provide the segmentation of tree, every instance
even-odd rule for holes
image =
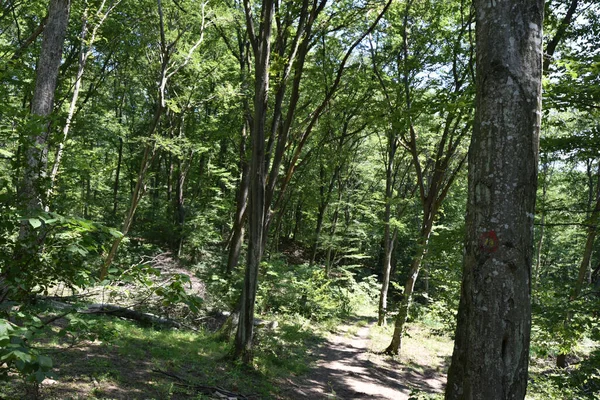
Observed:
[[[60,64],[62,59],[63,46],[69,19],[70,5],[70,0],[51,0],[49,4],[48,18],[44,32],[41,52],[37,67],[35,88],[30,112],[36,121],[30,126],[30,130],[24,139],[25,166],[20,192],[21,202],[28,213],[35,213],[42,210],[44,201],[43,190],[44,183],[43,178],[46,172],[48,148],[47,140],[48,136],[49,118],[53,110],[55,91],[57,84]]]
[[[21,150],[25,157],[22,178],[19,185],[19,199],[21,211],[27,217],[34,216],[43,211],[45,201],[44,190],[46,183],[46,172],[48,152],[48,139],[54,105],[55,94],[71,6],[70,0],[51,0],[49,3],[48,18],[44,32],[40,56],[37,64],[35,85],[31,108],[30,119],[21,138]],[[19,244],[14,255],[14,262],[7,271],[3,271],[1,280],[11,280],[23,274],[22,267],[27,271],[31,271],[31,262],[35,253],[39,251],[44,241],[44,235],[33,230],[27,218],[21,222],[19,236]],[[0,296],[0,302],[4,299],[7,293],[2,282],[3,287]]]
[[[476,13],[477,88],[475,121],[469,156],[469,190],[467,208],[465,250],[461,295],[453,356],[448,376],[446,399],[523,399],[527,387],[531,314],[530,298],[533,243],[533,221],[535,209],[541,102],[543,0],[499,1],[476,0],[474,4]]]
[[[421,206],[416,246],[407,275],[391,342],[384,352],[390,354],[399,354],[405,325],[408,319],[413,294],[423,261],[427,253],[436,218],[466,159],[465,140],[468,136],[471,124],[471,72],[472,60],[469,49],[468,31],[471,21],[469,9],[464,2],[440,2],[416,3],[410,0],[405,3],[400,15],[402,20],[400,48],[394,61],[395,66],[386,68],[396,70],[396,90],[390,90],[381,73],[376,73],[390,109],[392,129],[398,130],[398,141],[405,149],[414,170],[415,186]],[[390,269],[390,253],[385,259],[384,276],[380,298],[379,321],[384,322],[386,295]],[[435,79],[427,80],[419,77],[426,70],[445,70]],[[390,243],[390,236],[387,232],[384,237]],[[386,244],[386,253],[389,253],[390,244]],[[450,18],[440,16],[449,14]]]
[[[254,57],[254,73],[255,81],[253,123],[250,138],[252,149],[250,165],[250,189],[248,254],[243,288],[240,303],[240,315],[236,337],[234,356],[248,363],[252,358],[252,344],[254,317],[254,306],[258,284],[258,273],[272,218],[272,208],[277,208],[283,198],[288,185],[295,171],[303,149],[313,130],[339,86],[347,64],[354,50],[379,22],[393,1],[388,0],[373,22],[346,49],[337,69],[334,80],[322,100],[308,117],[307,122],[295,138],[290,137],[296,115],[305,63],[314,38],[313,29],[321,13],[327,4],[327,0],[312,2],[304,0],[300,8],[288,3],[285,10],[278,1],[262,1],[258,30],[254,20],[253,9],[249,1],[245,0],[244,5],[248,35]],[[275,97],[272,109],[270,130],[266,131],[270,72],[276,72]],[[290,142],[295,142],[285,176],[279,187],[279,196],[275,196],[279,174],[284,158],[290,147]],[[270,71],[272,58],[285,61],[281,71]],[[289,81],[293,76],[292,85],[285,114],[283,103],[286,96]],[[274,54],[271,54],[271,37],[274,24],[277,29],[273,47]],[[290,30],[294,34],[289,37]]]
[[[184,68],[191,60],[193,54],[203,41],[206,19],[205,8],[206,4],[201,5],[200,31],[199,36],[189,49],[183,60],[176,60],[178,45],[186,30],[182,29],[172,41],[168,41],[167,32],[161,0],[157,0],[159,34],[160,38],[159,51],[160,70],[156,89],[157,94],[154,107],[154,112],[148,127],[147,140],[144,149],[134,190],[132,194],[129,208],[125,216],[121,230],[121,235],[114,240],[110,250],[100,270],[100,280],[106,278],[110,267],[117,253],[121,241],[128,233],[130,229],[140,202],[146,190],[146,178],[149,169],[157,155],[157,138],[154,137],[164,113],[167,108],[168,94],[167,90],[170,79]]]

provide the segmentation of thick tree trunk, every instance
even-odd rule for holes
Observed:
[[[469,184],[463,278],[454,351],[448,377],[445,399],[524,399],[527,385],[531,317],[530,296],[533,243],[533,223],[536,196],[541,100],[543,0],[519,0],[503,1],[475,0],[476,21],[477,71],[476,114],[469,156]]]
[[[52,112],[63,48],[70,12],[70,0],[50,0],[48,16],[37,67],[35,87],[32,101],[29,131],[21,138],[23,147],[18,150],[24,156],[23,177],[18,185],[19,206],[25,216],[32,216],[43,211],[48,148],[47,144],[50,122],[50,116]],[[15,261],[0,274],[0,304],[9,294],[9,282],[20,276],[27,276],[24,282],[20,285],[24,295],[29,295],[25,285],[32,284],[31,279],[30,263],[34,262],[35,254],[42,248],[45,235],[44,231],[38,232],[33,230],[26,218],[20,225],[19,240],[13,256]]]
[[[43,180],[47,164],[47,157],[48,149],[47,145],[48,127],[49,123],[48,118],[52,111],[59,70],[70,10],[70,0],[51,0],[49,6],[48,20],[45,28],[41,51],[37,66],[35,87],[31,110],[31,114],[36,118],[40,118],[40,122],[25,140],[25,164],[19,197],[27,213],[31,214],[42,210],[44,201],[42,195]],[[25,227],[21,233],[25,233],[28,229]]]

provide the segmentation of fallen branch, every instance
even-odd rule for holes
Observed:
[[[246,400],[256,396],[248,396],[226,390],[220,387],[214,386],[197,384],[193,384],[189,382],[183,378],[169,372],[161,370],[153,369],[152,372],[164,375],[176,380],[175,385],[195,390],[203,394],[213,396],[220,398],[231,400],[235,400],[239,399]]]

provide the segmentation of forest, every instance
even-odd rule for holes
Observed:
[[[600,399],[600,244],[596,239],[600,216],[600,2],[587,0],[0,0],[0,399],[18,399]]]

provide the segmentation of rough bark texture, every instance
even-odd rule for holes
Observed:
[[[469,190],[467,207],[465,253],[463,268],[463,279],[454,351],[448,377],[445,399],[523,399],[526,391],[531,320],[530,297],[530,280],[533,246],[533,222],[535,206],[541,97],[543,0],[475,0],[477,44],[477,74],[476,115],[469,157]]]
[[[19,194],[22,202],[28,213],[34,213],[43,209],[42,189],[48,154],[47,140],[48,130],[46,125],[48,116],[52,113],[55,91],[57,83],[65,36],[69,18],[70,0],[51,0],[49,6],[48,20],[46,26],[36,73],[36,81],[31,110],[31,114],[42,119],[40,126],[34,131],[30,132],[30,136],[27,140],[25,153],[26,161],[22,183]]]

